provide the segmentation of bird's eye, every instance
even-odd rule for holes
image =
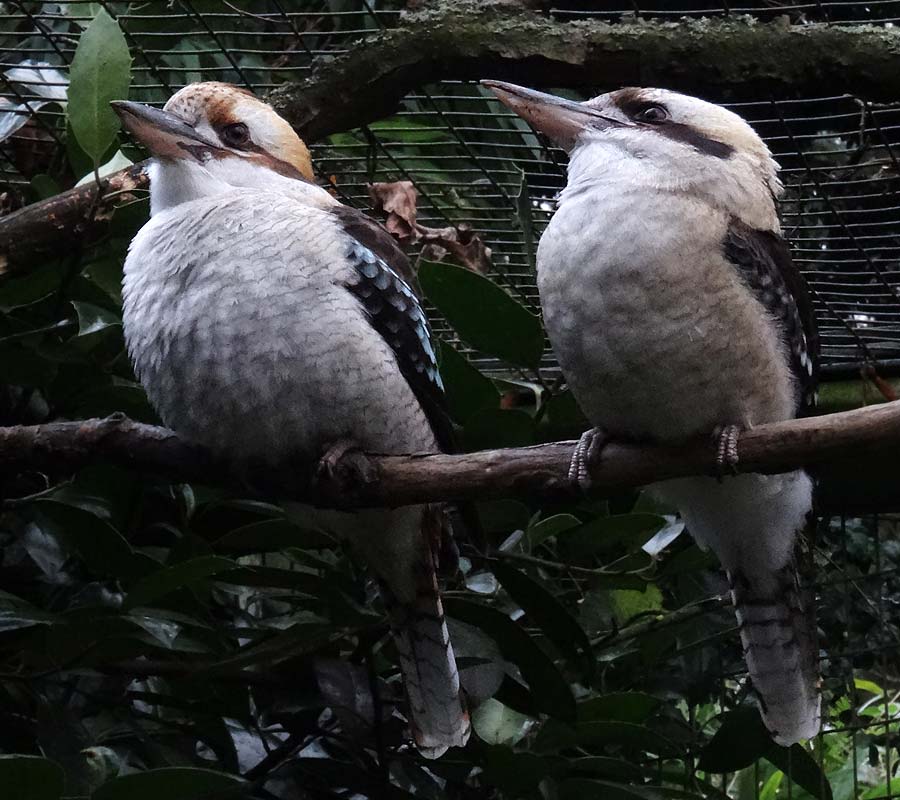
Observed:
[[[662,105],[649,105],[636,113],[634,117],[636,121],[652,124],[658,124],[666,121],[670,117],[667,111]]]
[[[234,123],[226,126],[221,130],[220,134],[223,142],[232,147],[240,147],[247,144],[250,140],[249,130],[246,124],[242,123]]]

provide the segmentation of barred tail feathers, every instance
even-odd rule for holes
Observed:
[[[678,479],[656,485],[655,494],[678,507],[692,535],[702,547],[713,549],[728,574],[749,673],[758,695],[764,722],[777,742],[785,745],[817,734],[821,717],[818,687],[818,646],[812,600],[803,597],[798,585],[795,552],[799,532],[804,530],[812,504],[812,481],[803,471],[774,475],[744,474],[718,481],[705,477]]]
[[[812,603],[805,598],[799,586],[796,567],[792,561],[773,575],[774,580],[754,580],[737,570],[727,573],[749,674],[758,697],[763,721],[777,743],[785,746],[816,736],[821,726],[821,699],[819,691],[817,631]]]
[[[464,746],[468,739],[470,723],[440,599],[435,562],[442,550],[442,538],[445,534],[443,512],[439,506],[402,506],[393,510],[367,509],[354,514],[348,538],[353,548],[376,575],[391,625],[409,708],[408,719],[417,748],[427,757],[436,759],[452,746]]]
[[[432,572],[432,589],[422,590],[412,603],[391,602],[387,594],[386,598],[409,706],[410,726],[419,751],[427,758],[438,758],[451,747],[465,745],[470,735],[470,719],[460,687],[460,682],[453,651],[434,577]]]

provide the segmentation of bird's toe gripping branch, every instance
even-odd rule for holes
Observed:
[[[726,474],[737,475],[739,462],[738,447],[738,441],[743,428],[737,425],[723,425],[718,427],[712,432],[716,450],[716,467],[717,477],[720,481]]]
[[[359,494],[369,484],[377,480],[377,469],[355,441],[348,439],[340,439],[327,446],[315,467],[312,481],[316,497],[334,501],[347,500]]]
[[[588,491],[592,485],[590,474],[590,468],[599,461],[603,450],[610,438],[605,430],[595,427],[584,432],[580,438],[573,452],[568,472],[568,478],[571,483],[575,484],[583,491]]]

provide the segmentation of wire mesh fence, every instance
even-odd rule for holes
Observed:
[[[882,371],[900,369],[900,278],[896,229],[900,220],[896,147],[900,129],[900,108],[876,106],[847,95],[794,99],[770,97],[732,106],[756,127],[780,161],[787,190],[782,217],[797,260],[815,291],[825,373],[840,374],[862,362],[880,363]],[[565,155],[551,151],[480,88],[469,83],[449,81],[412,92],[395,118],[314,144],[319,173],[329,176],[347,200],[363,207],[370,205],[366,184],[375,180],[411,179],[420,193],[420,215],[426,224],[468,223],[493,250],[495,267],[506,282],[534,305],[533,243],[548,220],[555,194],[564,182]],[[371,4],[261,3],[245,10],[232,3],[99,3],[118,16],[134,56],[132,98],[158,104],[187,82],[210,79],[230,81],[262,93],[284,82],[304,78],[316,56],[341,54],[361,36],[397,23],[401,10]],[[61,105],[46,100],[54,93],[64,98],[67,71],[81,26],[89,20],[91,3],[6,3],[0,19],[0,68],[5,72],[0,89],[9,117],[28,122],[0,145],[0,182],[9,188],[7,203],[23,202],[14,195],[37,175],[64,169],[65,135]],[[560,18],[633,15],[734,14],[786,14],[812,21],[879,22],[889,25],[900,12],[900,2],[837,3],[773,4],[731,8],[710,3],[672,10],[662,3],[591,9],[587,3],[551,7],[547,13]],[[589,97],[602,87],[567,87]],[[521,204],[523,175],[523,167],[529,204]]]
[[[150,0],[143,2],[16,2],[0,4],[0,129],[7,135],[0,144],[0,177],[5,211],[35,199],[44,179],[63,189],[82,176],[74,174],[63,109],[68,69],[82,28],[98,5],[120,20],[134,59],[131,99],[159,104],[180,87],[198,80],[227,80],[262,94],[277,85],[306,77],[317,57],[338,55],[357,45],[360,37],[399,23],[402,5],[374,2],[170,2]],[[731,106],[762,134],[780,163],[786,191],[781,214],[796,259],[814,291],[826,375],[851,375],[864,362],[877,364],[882,372],[900,369],[900,106],[873,105],[857,97],[823,95],[819,97],[765,97]],[[313,144],[316,169],[347,201],[366,209],[370,204],[368,184],[375,181],[411,180],[419,194],[419,220],[428,226],[469,225],[491,249],[495,278],[537,310],[533,250],[553,211],[554,196],[564,184],[565,159],[475,83],[449,80],[410,92],[395,116]],[[899,518],[883,515],[862,519],[837,518],[821,522],[818,543],[821,618],[827,621],[823,670],[829,721],[814,751],[838,798],[900,797],[898,734],[900,723],[900,547],[897,543]],[[597,18],[612,22],[641,18],[669,20],[685,16],[751,14],[764,21],[785,15],[793,23],[892,24],[900,20],[900,1],[744,4],[732,7],[726,3],[620,2],[547,4],[544,13],[561,20]],[[725,705],[739,695],[740,652],[722,649],[721,632],[733,623],[712,613],[684,634],[665,674],[635,676],[642,686],[664,690],[693,658],[690,674],[718,679]],[[766,764],[715,780],[722,792],[741,797],[805,797],[809,794]],[[612,87],[564,87],[585,98]],[[438,333],[453,335],[438,319]],[[543,364],[554,367],[549,350]]]

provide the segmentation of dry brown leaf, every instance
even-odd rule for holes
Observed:
[[[449,254],[455,262],[473,271],[485,273],[491,268],[491,251],[467,224],[462,224],[457,227],[431,228],[417,223],[417,191],[411,181],[373,183],[369,185],[369,193],[375,210],[384,212],[387,216],[385,228],[404,246],[421,242],[424,246],[420,257],[433,261],[443,261]]]
[[[463,223],[457,227],[433,228],[417,225],[416,230],[418,240],[424,242],[423,257],[429,260],[442,261],[448,253],[461,265],[473,271],[484,274],[488,272],[491,266],[491,251],[471,228]]]
[[[416,241],[417,193],[415,187],[411,181],[373,183],[369,185],[369,192],[375,211],[384,211],[387,215],[385,226],[389,233],[396,237],[402,245],[408,244]]]

